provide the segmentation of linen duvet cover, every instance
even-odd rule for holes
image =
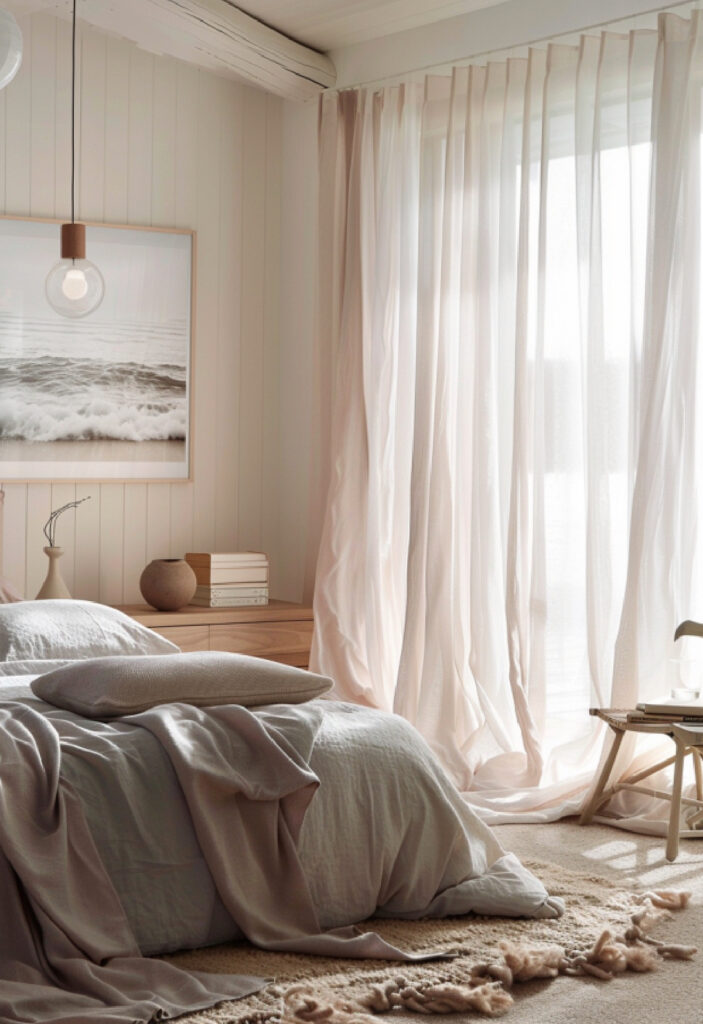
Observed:
[[[156,1012],[173,1014],[253,991],[257,980],[186,976],[177,983],[168,965],[138,957],[244,937],[264,947],[347,956],[405,957],[373,935],[361,935],[349,926],[374,914],[406,918],[474,913],[513,916],[557,916],[564,908],[512,854],[506,854],[490,830],[467,807],[417,732],[400,717],[324,699],[296,706],[272,705],[252,710],[232,705],[204,709],[173,703],[113,721],[92,720],[38,701],[29,687],[38,665],[26,665],[27,674],[0,678],[0,791],[4,795],[0,842],[7,868],[0,875],[0,901],[25,910],[20,946],[33,937],[33,953],[1,944],[0,1020],[17,1021],[30,1005],[33,1020],[150,1019]],[[76,907],[65,898],[55,913],[56,877],[64,871],[63,893],[70,889],[92,855],[97,888],[110,897],[105,905]],[[64,833],[71,857],[71,828],[84,840],[74,864],[52,864],[53,879],[37,877],[36,850]],[[57,995],[47,1001],[47,985],[80,992],[82,1016],[56,1016]],[[35,810],[44,823],[26,832],[27,795],[16,788],[21,785],[43,789]],[[88,962],[77,975],[56,965],[57,931],[60,963]],[[108,904],[116,916],[106,933],[100,924]],[[90,943],[80,939],[86,920],[97,930]],[[116,969],[119,978],[104,982],[99,971]],[[95,1010],[101,999],[112,1010]]]

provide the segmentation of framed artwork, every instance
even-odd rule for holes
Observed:
[[[59,258],[60,222],[0,216],[0,481],[182,481],[191,479],[193,285],[195,237],[193,232],[87,224],[87,258],[99,267],[105,281],[105,296],[99,308],[83,319],[64,319],[49,306],[43,289],[46,275]]]

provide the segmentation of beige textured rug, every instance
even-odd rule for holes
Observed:
[[[572,872],[552,864],[525,861],[553,895],[563,896],[568,912],[560,919],[542,921],[471,916],[462,918],[409,922],[375,919],[365,925],[396,945],[412,952],[441,950],[460,954],[456,959],[422,964],[348,960],[264,952],[241,942],[186,952],[166,958],[177,964],[199,970],[261,976],[273,980],[263,991],[242,1000],[227,1002],[209,1010],[181,1017],[188,1024],[239,1024],[280,1020],[282,1016],[302,1020],[326,1017],[311,1003],[307,1014],[305,998],[295,994],[299,985],[325,1006],[332,1003],[354,1005],[377,986],[391,990],[434,987],[438,991],[466,985],[473,967],[479,963],[505,964],[499,942],[578,949],[589,948],[605,929],[623,933],[641,904],[636,892],[624,891],[601,877]],[[508,1009],[509,997],[493,1004],[494,1013]],[[333,1014],[327,1021],[362,1019]],[[412,1009],[411,1000],[403,1006]]]

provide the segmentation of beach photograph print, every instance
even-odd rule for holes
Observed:
[[[190,478],[190,416],[192,233],[87,225],[87,258],[98,267],[105,281],[105,295],[99,308],[83,319],[66,319],[49,306],[44,289],[46,276],[59,258],[59,223],[0,218],[0,480],[186,480]]]

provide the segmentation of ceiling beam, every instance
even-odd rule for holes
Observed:
[[[330,58],[289,38],[245,13],[227,0],[118,0],[87,0],[78,4],[78,19],[111,34],[116,34],[135,42],[144,50],[181,59],[226,77],[236,78],[289,99],[305,100],[334,85],[336,78],[335,68]],[[50,10],[61,17],[70,14],[71,0],[14,0],[2,5],[26,14],[27,8]]]

